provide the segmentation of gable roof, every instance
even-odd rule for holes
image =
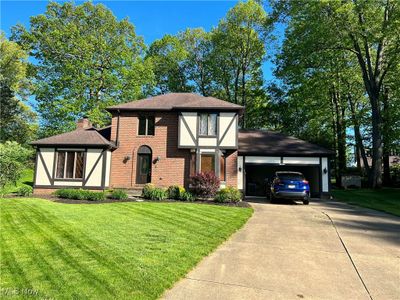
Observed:
[[[63,146],[89,146],[108,147],[112,147],[115,145],[105,138],[99,131],[102,131],[102,129],[98,130],[93,127],[88,128],[79,128],[67,133],[60,134],[49,137],[32,142],[31,145],[40,146],[48,146],[52,145]]]
[[[239,154],[245,155],[286,156],[329,156],[334,154],[334,152],[317,145],[305,141],[294,137],[285,135],[277,132],[265,130],[247,130],[241,129],[238,134],[239,144]]]
[[[226,111],[242,111],[245,107],[225,101],[212,97],[206,97],[191,93],[169,93],[131,102],[108,107],[107,110],[112,111],[120,110],[138,111],[154,110],[159,111],[182,110],[194,109],[197,110],[207,110],[212,109]]]

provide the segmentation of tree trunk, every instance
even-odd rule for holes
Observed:
[[[391,119],[390,114],[389,102],[388,101],[389,97],[389,93],[388,89],[385,89],[383,95],[382,99],[383,105],[383,113],[382,111],[383,118],[383,149],[383,184],[387,186],[391,186],[390,167],[390,139],[389,135],[390,129],[389,127],[391,123],[390,120]]]
[[[352,99],[351,95],[349,93],[348,98],[349,104],[351,111],[351,116],[354,127],[354,130],[357,153],[355,154],[358,156],[358,160],[362,159],[365,173],[369,175],[370,169],[366,153],[361,134],[360,127],[356,114],[355,104]],[[360,164],[357,160],[357,165]]]
[[[337,166],[338,164],[337,172],[338,170],[337,179],[337,184],[341,187],[341,179],[342,175],[346,168],[346,128],[344,118],[345,108],[341,105],[340,98],[340,94],[337,92],[335,87],[333,87],[332,94],[332,101],[335,109],[336,123],[337,150]]]
[[[370,184],[372,188],[380,188],[382,185],[382,159],[383,151],[382,128],[382,124],[381,111],[379,105],[379,91],[375,91],[370,95],[370,99],[372,110],[372,165],[370,174],[369,179]]]

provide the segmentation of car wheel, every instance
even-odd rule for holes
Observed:
[[[309,199],[305,199],[304,201],[303,199],[303,204],[306,205],[310,204],[309,203]]]

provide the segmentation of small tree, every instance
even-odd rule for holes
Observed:
[[[4,143],[0,143],[0,195],[4,194],[5,187],[10,184],[15,184],[20,177],[22,172],[26,165],[26,162],[32,153],[32,151],[23,147],[16,142],[10,142],[8,141]]]
[[[199,173],[191,177],[192,190],[194,194],[195,194],[202,197],[214,197],[220,186],[220,181],[218,177],[213,173],[215,172],[205,172],[203,173]]]

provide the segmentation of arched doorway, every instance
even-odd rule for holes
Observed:
[[[142,145],[138,150],[137,155],[137,184],[141,184],[150,183],[151,181],[151,175],[152,155],[152,151],[150,147]]]

